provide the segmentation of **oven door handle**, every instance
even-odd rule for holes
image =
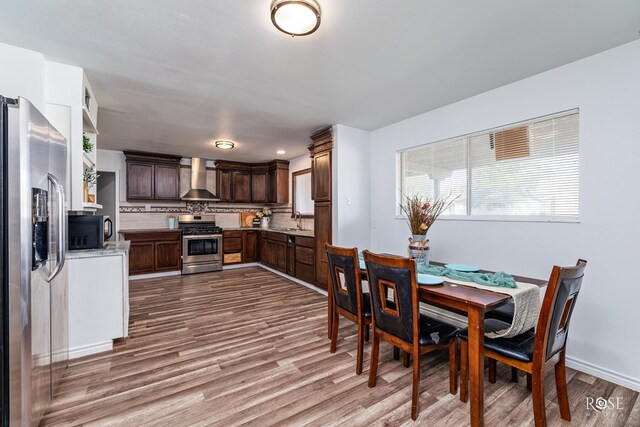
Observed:
[[[216,234],[218,235],[195,235],[183,236],[184,241],[185,240],[202,239],[219,238],[222,238],[222,235]]]

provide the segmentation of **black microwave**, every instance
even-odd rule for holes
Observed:
[[[102,248],[104,245],[104,240],[109,238],[112,233],[112,222],[108,217],[95,215],[79,215],[68,217],[68,250],[91,249]]]

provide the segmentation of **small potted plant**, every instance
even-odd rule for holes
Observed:
[[[91,168],[85,168],[83,172],[83,192],[85,202],[94,203],[95,201],[95,194],[89,194],[89,192],[97,183],[97,179],[99,176],[96,171],[95,166]]]
[[[91,142],[89,137],[84,133],[83,134],[83,149],[84,153],[89,153],[92,151],[93,151],[94,146]]]
[[[256,212],[256,216],[261,219],[261,228],[265,229],[269,229],[270,218],[272,214],[272,212],[269,208],[265,207],[261,210]]]

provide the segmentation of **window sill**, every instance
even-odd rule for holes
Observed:
[[[443,215],[438,218],[438,221],[469,221],[492,222],[522,222],[545,223],[582,223],[578,217],[550,217],[528,216],[499,216],[479,215],[475,216],[459,215],[451,215],[447,216]],[[394,219],[406,221],[406,217],[402,215],[396,215]]]

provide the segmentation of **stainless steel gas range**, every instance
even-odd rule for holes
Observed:
[[[182,274],[189,274],[222,270],[223,259],[222,236],[222,229],[215,224],[215,215],[180,215],[178,219],[179,226],[182,231]]]

